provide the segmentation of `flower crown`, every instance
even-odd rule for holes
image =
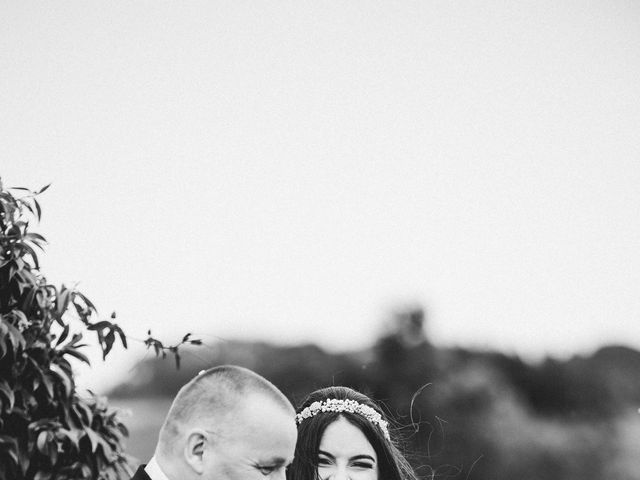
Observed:
[[[322,402],[316,401],[296,415],[296,423],[301,424],[305,419],[313,417],[318,414],[324,412],[345,412],[357,414],[363,417],[380,428],[385,438],[390,441],[390,436],[388,430],[388,422],[384,420],[380,414],[371,407],[361,404],[354,400],[328,399]]]

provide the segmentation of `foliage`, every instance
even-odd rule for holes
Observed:
[[[109,407],[106,400],[90,392],[83,396],[77,393],[71,361],[90,363],[83,351],[85,333],[95,334],[104,360],[118,341],[127,349],[127,336],[115,321],[115,312],[109,320],[99,319],[95,306],[81,291],[64,286],[57,287],[49,283],[40,271],[37,251],[44,248],[46,241],[43,236],[30,230],[30,222],[39,221],[42,210],[37,198],[48,186],[36,192],[23,188],[4,189],[0,180],[0,479],[31,480],[94,478],[115,480],[129,478],[132,468],[123,449],[123,439],[129,434],[117,410]],[[151,331],[144,344],[160,357],[172,352],[179,367],[179,347],[184,344],[200,344],[187,334],[178,345],[166,346],[151,336]]]

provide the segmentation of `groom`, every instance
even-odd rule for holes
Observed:
[[[235,366],[220,366],[202,372],[183,387],[176,396],[161,429],[154,455],[147,465],[139,468],[131,480],[263,480],[267,477],[277,480],[285,480],[285,469],[292,460],[296,441],[295,411],[285,396],[271,383],[251,370]]]

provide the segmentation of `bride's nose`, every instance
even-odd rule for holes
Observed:
[[[347,470],[345,467],[337,467],[331,477],[331,480],[350,480]]]

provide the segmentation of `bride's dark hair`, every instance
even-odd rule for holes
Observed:
[[[416,480],[415,474],[409,463],[393,441],[394,434],[390,431],[391,440],[387,439],[380,426],[357,413],[328,411],[320,413],[305,419],[298,425],[298,434],[294,460],[288,470],[287,480],[319,480],[317,475],[319,448],[322,437],[327,427],[341,416],[362,431],[374,449],[378,459],[378,478],[382,480]],[[322,402],[329,399],[352,400],[376,410],[386,421],[386,416],[375,402],[365,395],[350,388],[341,386],[334,386],[325,388],[312,392],[297,409],[298,414],[315,402]]]

